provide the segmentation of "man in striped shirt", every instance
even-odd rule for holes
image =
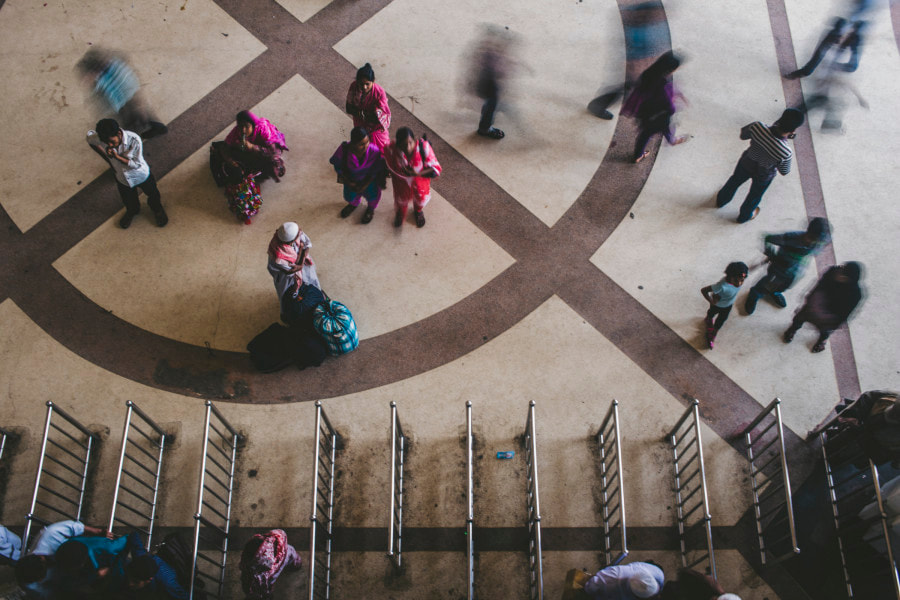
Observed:
[[[758,121],[741,128],[740,139],[750,140],[750,146],[742,155],[733,173],[716,196],[716,206],[720,208],[730,202],[739,187],[750,178],[752,183],[747,196],[741,206],[737,222],[742,224],[758,216],[762,196],[774,178],[776,171],[786,176],[790,171],[793,152],[785,140],[794,138],[794,131],[805,122],[803,113],[796,109],[786,109],[779,120],[769,127]]]

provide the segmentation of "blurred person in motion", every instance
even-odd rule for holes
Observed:
[[[477,131],[478,135],[497,140],[502,139],[505,135],[504,131],[493,126],[494,116],[497,109],[504,82],[510,73],[512,61],[509,56],[510,45],[512,40],[509,33],[493,25],[485,25],[483,34],[475,52],[473,92],[484,101],[481,111],[481,116]]]
[[[376,83],[374,71],[369,62],[357,70],[356,77],[349,88],[346,100],[346,112],[352,116],[354,128],[360,127],[366,130],[371,142],[375,144],[381,152],[390,142],[389,128],[391,121],[391,113],[386,92],[381,86]]]
[[[658,56],[671,46],[670,37],[664,9],[661,0],[651,0],[640,4],[619,8],[624,28],[626,41],[626,61],[640,61]],[[625,83],[612,87],[592,100],[588,105],[588,110],[600,119],[611,120],[614,115],[608,110],[610,106],[621,98],[634,85],[635,81],[626,81]]]
[[[758,120],[741,128],[740,139],[750,141],[750,145],[741,156],[731,176],[715,196],[716,207],[720,208],[731,202],[738,188],[750,179],[751,185],[747,195],[741,206],[737,222],[744,223],[755,218],[760,212],[759,205],[765,192],[775,177],[776,171],[784,176],[790,173],[793,153],[786,140],[795,138],[795,130],[803,124],[805,117],[800,110],[789,108],[784,111],[779,119],[769,127]]]
[[[770,295],[777,306],[783,308],[787,306],[787,302],[783,295],[802,274],[808,259],[819,252],[830,240],[831,229],[827,219],[815,216],[810,222],[806,231],[796,231],[779,234],[768,235],[764,237],[765,248],[764,252],[768,259],[767,273],[751,288],[745,302],[746,315],[753,315],[759,299],[765,295]]]
[[[600,570],[584,584],[584,590],[588,598],[596,600],[624,600],[657,599],[665,582],[663,570],[654,564],[643,562],[633,562],[625,565],[608,566]]]
[[[148,108],[140,91],[140,82],[135,72],[120,53],[99,48],[89,49],[76,66],[85,81],[91,88],[92,97],[99,107],[101,114],[105,116],[114,114],[127,130],[133,131],[146,140],[168,132],[167,127],[156,118]]]
[[[639,163],[650,154],[646,147],[652,137],[657,134],[662,134],[670,145],[678,145],[689,140],[688,136],[675,137],[671,119],[676,112],[675,99],[679,98],[686,103],[684,96],[676,89],[671,77],[681,64],[681,59],[668,50],[641,74],[637,83],[623,104],[622,114],[635,118],[638,122],[639,131],[635,142],[633,162]]]
[[[862,270],[860,263],[851,261],[828,269],[819,280],[813,289],[807,296],[804,304],[796,314],[790,326],[783,334],[784,343],[790,343],[804,323],[809,322],[819,330],[819,336],[811,351],[817,354],[825,349],[827,340],[833,331],[841,327],[857,308],[863,297],[860,281]]]

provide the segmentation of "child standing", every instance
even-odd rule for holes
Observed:
[[[725,277],[715,284],[701,288],[701,294],[709,302],[710,306],[705,319],[707,344],[711,350],[714,346],[715,337],[728,317],[740,287],[746,278],[749,270],[746,264],[742,262],[731,262],[725,270]]]

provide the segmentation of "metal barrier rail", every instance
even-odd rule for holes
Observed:
[[[891,543],[891,534],[881,495],[878,470],[871,460],[866,457],[857,443],[859,432],[847,429],[828,436],[823,432],[820,437],[828,487],[847,595],[850,600],[857,597],[858,588],[854,589],[855,582],[892,587],[895,599],[900,600],[900,579]],[[873,542],[885,545],[883,561],[873,560]],[[864,517],[859,513],[868,504],[873,504],[873,516]],[[858,598],[872,598],[872,594],[863,592]],[[867,468],[859,469],[856,464],[867,464]]]
[[[208,596],[222,599],[228,548],[233,491],[235,462],[239,443],[243,438],[227,421],[219,411],[210,401],[206,401],[204,432],[202,451],[203,458],[199,475],[198,498],[196,507],[189,598],[193,599],[199,581],[203,581],[203,586]],[[208,584],[212,584],[216,587],[212,590]]]
[[[335,464],[337,447],[340,436],[330,423],[320,401],[316,401],[315,443],[311,517],[308,583],[308,600],[320,598],[329,600],[331,581],[331,561],[333,534],[333,523]],[[318,552],[320,548],[324,551],[324,557],[320,557]],[[317,572],[317,567],[321,567],[324,572]]]
[[[7,439],[12,437],[13,435],[12,433],[0,427],[0,459],[1,461],[7,443]]]
[[[535,432],[535,403],[532,399],[529,404],[524,437],[527,472],[527,490],[526,495],[527,525],[529,540],[530,596],[532,600],[543,600],[541,533],[541,524]]]
[[[473,446],[472,423],[472,402],[467,400],[466,405],[467,437],[466,441],[467,463],[467,509],[466,526],[468,566],[467,573],[467,600],[474,600],[474,518]]]
[[[760,558],[763,565],[776,564],[799,553],[792,502],[791,486],[786,457],[780,398],[775,398],[741,433],[747,446],[757,532],[760,546]],[[770,422],[757,433],[753,430],[768,418]]]
[[[47,401],[46,419],[30,509],[26,517],[26,524],[22,542],[26,548],[30,538],[33,521],[45,525],[62,519],[80,520],[84,503],[87,475],[93,448],[99,439],[86,428],[51,401]]]
[[[145,549],[150,550],[157,513],[157,501],[165,446],[167,440],[165,432],[133,402],[129,400],[125,403],[127,408],[114,497],[107,528],[110,533],[117,522],[130,529],[141,531],[146,537]],[[119,507],[127,511],[127,519],[116,513]],[[141,427],[137,420],[143,421],[145,428]],[[125,498],[131,499],[126,503]],[[132,452],[128,452],[130,445]]]
[[[402,562],[402,526],[404,481],[403,477],[405,456],[408,438],[404,434],[398,416],[396,404],[393,400],[390,404],[391,412],[391,489],[388,557],[395,569],[400,569]]]
[[[716,568],[712,538],[711,517],[709,512],[706,480],[700,428],[699,401],[694,399],[672,430],[667,434],[666,439],[671,445],[674,459],[676,510],[682,560],[683,567],[694,568],[707,560],[709,564],[709,574],[716,579]],[[689,543],[688,538],[699,528],[705,529],[706,551],[692,561],[688,561]],[[691,508],[688,504],[689,500],[694,504]],[[689,524],[693,515],[694,522]],[[681,427],[687,423],[687,427]]]
[[[604,548],[605,566],[617,565],[628,556],[626,529],[625,507],[622,474],[621,446],[618,413],[618,402],[614,398],[596,436],[600,455],[601,499],[604,530]],[[613,537],[617,528],[620,545],[617,556],[613,559]]]

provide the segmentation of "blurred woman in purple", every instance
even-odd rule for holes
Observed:
[[[675,89],[671,76],[680,65],[681,60],[670,51],[660,56],[655,62],[642,73],[635,87],[623,104],[622,113],[638,120],[639,132],[635,142],[633,161],[639,164],[650,152],[645,149],[651,137],[661,133],[672,146],[689,141],[687,136],[675,137],[673,128],[670,121],[676,111],[675,102],[676,97],[686,102],[684,96]]]
[[[278,528],[263,534],[256,534],[248,541],[243,550],[240,562],[241,580],[243,590],[248,600],[271,600],[274,596],[274,585],[277,579],[286,567],[297,569],[301,568],[302,561],[295,549],[288,543],[286,533]]]

